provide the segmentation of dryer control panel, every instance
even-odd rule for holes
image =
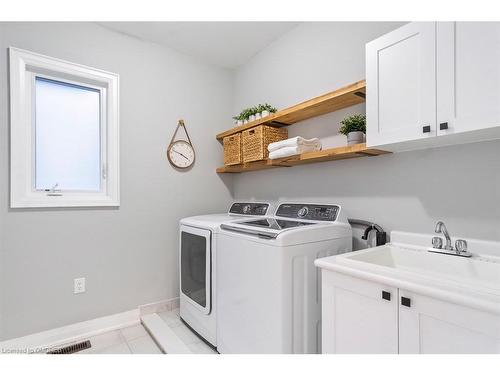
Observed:
[[[293,204],[282,204],[277,208],[276,216],[299,219],[322,221],[335,221],[340,208],[339,206],[335,205],[306,204],[295,203]]]
[[[233,214],[242,215],[262,216],[266,215],[269,208],[269,203],[259,203],[251,202],[247,203],[243,202],[237,202],[232,204],[230,208],[229,213]]]

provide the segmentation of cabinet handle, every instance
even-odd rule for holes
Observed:
[[[423,133],[429,133],[431,132],[431,128],[428,124],[427,126],[423,126]]]
[[[382,291],[382,297],[385,301],[386,300],[390,301],[391,299],[391,293],[386,291]]]
[[[401,305],[408,307],[411,307],[411,299],[406,297],[401,297]]]
[[[442,122],[444,123],[440,123],[440,130],[447,130],[448,128],[448,123],[446,122]]]

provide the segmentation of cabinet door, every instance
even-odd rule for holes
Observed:
[[[371,147],[387,145],[406,141],[432,137],[436,135],[436,22],[412,22],[371,42],[366,45],[366,64],[367,98],[366,104],[367,118],[367,144]]]
[[[389,353],[396,354],[398,350],[398,320],[397,289],[379,284],[369,282],[338,273],[327,271],[322,271],[322,353]]]
[[[500,126],[500,22],[439,22],[437,28],[437,73],[438,83],[437,90],[438,110],[437,120],[439,124],[447,124],[447,129],[438,130],[438,135],[452,134]]]
[[[399,352],[405,354],[447,354],[478,353],[500,353],[500,316],[423,296],[400,289],[399,326]]]

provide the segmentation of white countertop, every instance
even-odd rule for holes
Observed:
[[[485,247],[481,247],[480,241],[468,240],[472,246],[471,251],[486,249],[486,255],[477,253],[471,258],[465,258],[441,254],[429,253],[427,247],[421,246],[424,240],[412,241],[412,235],[401,232],[393,232],[390,237],[398,242],[379,247],[319,259],[315,260],[315,265],[320,268],[395,287],[409,291],[496,314],[500,314],[500,257],[494,256],[498,247],[498,255],[500,255],[500,244],[487,242]],[[413,242],[413,244],[402,244],[401,241]]]

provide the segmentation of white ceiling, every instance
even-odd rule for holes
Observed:
[[[194,57],[208,63],[227,68],[235,68],[245,63],[261,50],[297,25],[299,22],[100,22],[102,26],[119,32],[145,40],[158,43]]]

